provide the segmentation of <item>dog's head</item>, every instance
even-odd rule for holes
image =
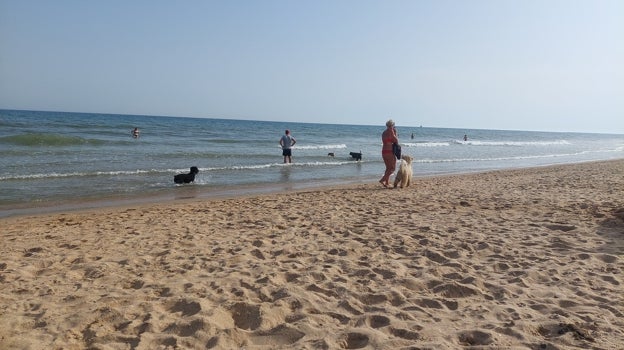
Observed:
[[[190,173],[193,174],[198,174],[199,172],[198,168],[195,166],[194,166],[190,168]]]
[[[405,161],[409,166],[412,162],[413,158],[411,156],[407,155],[402,155],[401,159],[404,160],[405,160]]]

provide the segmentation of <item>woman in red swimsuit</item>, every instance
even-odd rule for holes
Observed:
[[[382,133],[382,157],[384,161],[386,169],[384,175],[379,182],[385,187],[389,187],[389,179],[391,175],[395,170],[396,164],[396,160],[395,156],[393,152],[393,143],[399,143],[398,139],[395,128],[394,129],[395,123],[391,120],[387,120],[386,125],[387,129]]]

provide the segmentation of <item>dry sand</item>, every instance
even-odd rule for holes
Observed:
[[[0,219],[0,349],[396,349],[622,349],[624,345],[624,160],[616,161],[417,179],[409,189],[383,189],[377,183],[212,201],[190,201]]]

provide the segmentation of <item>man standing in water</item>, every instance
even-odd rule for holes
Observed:
[[[284,157],[284,163],[292,163],[292,154],[291,147],[295,145],[296,141],[295,138],[290,135],[289,129],[285,130],[285,135],[282,136],[280,140],[280,144],[282,148],[282,153]]]

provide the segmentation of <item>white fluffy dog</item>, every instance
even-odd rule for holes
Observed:
[[[411,183],[413,171],[412,166],[412,162],[413,158],[408,155],[403,155],[400,162],[400,166],[394,181],[395,189],[400,182],[400,188],[408,187]]]

